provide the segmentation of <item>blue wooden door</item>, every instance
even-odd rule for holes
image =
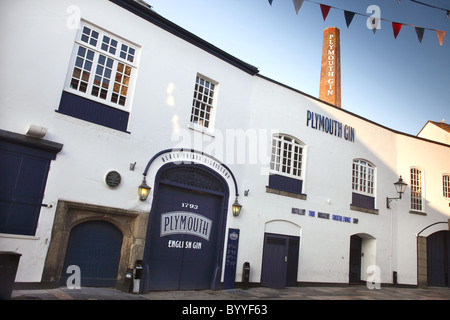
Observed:
[[[261,285],[264,286],[278,288],[284,288],[286,283],[287,259],[288,250],[287,243],[287,237],[285,237],[278,235],[265,234],[261,279]]]
[[[288,259],[286,279],[286,286],[290,287],[291,286],[297,286],[298,265],[299,255],[299,251],[300,237],[295,237],[291,236],[289,237],[288,252]]]
[[[446,287],[450,287],[449,275],[450,273],[450,231],[440,231],[435,233],[434,233],[427,237],[427,271],[428,285],[431,286]]]
[[[263,257],[261,275],[261,285],[264,286],[278,288],[283,288],[286,286],[296,286],[298,265],[299,249],[299,237],[266,233],[264,240]]]
[[[219,252],[218,248],[221,237],[220,227],[221,207],[223,196],[194,191],[168,185],[160,184],[158,192],[156,210],[152,210],[152,220],[148,254],[145,262],[149,269],[148,290],[209,289],[213,279]]]
[[[79,267],[81,272],[81,286],[115,286],[116,282],[122,244],[123,236],[120,230],[111,223],[104,221],[87,221],[76,226],[71,230],[67,247],[64,265],[62,275],[62,284],[65,285],[68,277],[72,274],[67,274],[67,267],[71,265],[75,265]]]
[[[20,147],[15,146],[14,150],[2,150],[0,144],[0,233],[18,234],[27,235],[35,235],[35,233],[38,221],[48,173],[50,165],[50,159],[42,158],[38,152],[33,152],[32,148]]]

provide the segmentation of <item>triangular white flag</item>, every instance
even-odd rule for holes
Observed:
[[[305,0],[293,0],[293,2],[296,12],[297,15],[299,11],[304,1]]]

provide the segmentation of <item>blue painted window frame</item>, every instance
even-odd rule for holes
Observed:
[[[274,189],[282,191],[284,191],[297,194],[303,194],[302,191],[303,185],[303,181],[299,179],[296,179],[280,175],[275,174],[271,174],[269,177],[269,183],[268,187]]]
[[[124,111],[97,102],[65,91],[63,91],[61,97],[59,107],[56,112],[106,127],[124,132],[129,133],[127,130],[129,118],[129,112]]]
[[[377,175],[376,167],[373,163],[365,159],[359,158],[355,158],[352,162],[352,206],[367,209],[375,210],[375,206],[376,182],[376,173]]]
[[[352,206],[368,209],[375,209],[375,197],[370,196],[352,192]]]

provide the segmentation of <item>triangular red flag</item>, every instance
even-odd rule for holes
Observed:
[[[440,45],[441,46],[442,46],[444,38],[446,32],[444,31],[436,30],[437,35]]]
[[[331,7],[327,5],[320,4],[320,9],[321,7],[322,15],[325,22],[327,16],[329,12]]]
[[[402,28],[402,24],[400,23],[392,22],[392,25],[394,33],[394,37],[396,38],[398,34],[399,33],[401,28]]]

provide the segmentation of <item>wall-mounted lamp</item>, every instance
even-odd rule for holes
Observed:
[[[40,139],[44,138],[47,132],[47,128],[40,126],[32,124],[31,124],[28,129],[26,133],[26,135],[32,136],[32,137]]]
[[[390,202],[393,200],[397,200],[402,199],[402,195],[405,191],[407,186],[407,184],[403,182],[402,177],[401,175],[398,181],[394,183],[394,185],[399,196],[398,198],[386,198],[386,204],[387,208],[390,208]]]
[[[236,197],[236,199],[232,206],[233,217],[234,216],[236,217],[239,216],[240,212],[241,212],[242,206],[238,201],[238,197]]]
[[[146,183],[146,177],[144,176],[141,184],[138,188],[139,199],[142,201],[144,201],[147,199],[151,189]]]

